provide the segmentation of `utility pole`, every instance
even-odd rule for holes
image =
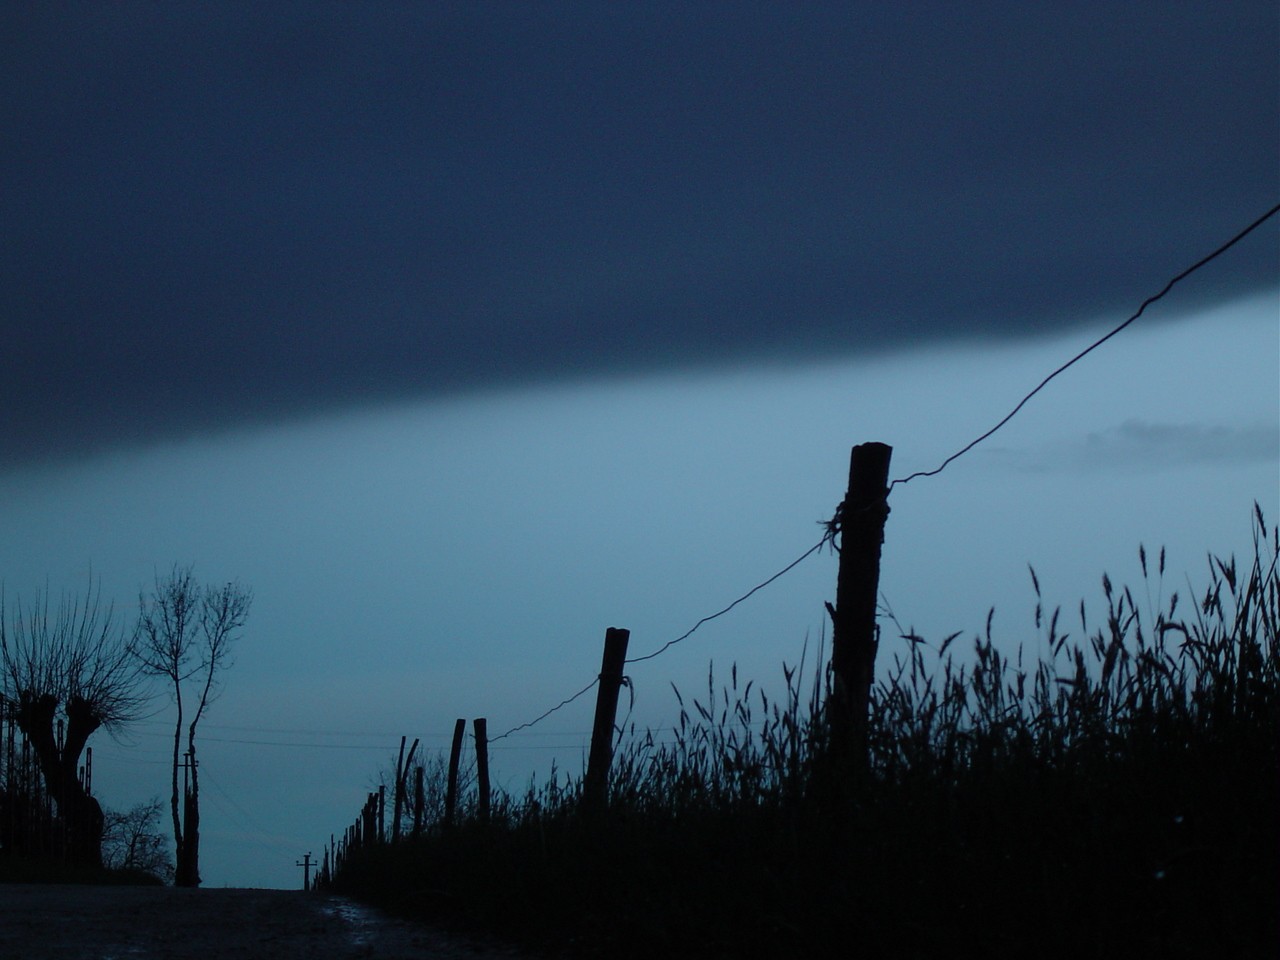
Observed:
[[[311,890],[310,873],[312,865],[311,856],[311,852],[307,852],[304,856],[303,860],[295,863],[295,865],[303,867],[304,871],[304,881],[303,890]]]

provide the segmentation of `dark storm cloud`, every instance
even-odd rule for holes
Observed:
[[[1106,312],[1121,314],[1271,205],[1280,193],[1275,2],[1227,4],[643,4],[164,4],[6,5],[0,30],[1,247],[0,465],[366,402],[665,366],[851,354],[961,336],[1019,337]],[[1180,302],[1223,298],[1276,282],[1277,232],[1273,224],[1196,277]]]

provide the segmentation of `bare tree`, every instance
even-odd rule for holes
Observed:
[[[104,814],[81,776],[80,759],[91,735],[101,728],[113,733],[135,717],[146,698],[133,648],[136,634],[116,623],[112,606],[102,607],[100,590],[91,582],[83,598],[63,596],[55,613],[50,611],[48,590],[27,607],[18,598],[10,610],[0,592],[0,685],[17,724],[32,747],[49,796],[55,801],[66,834],[65,853],[70,862],[100,866]]]
[[[157,795],[147,802],[136,805],[126,812],[105,810],[105,827],[103,839],[103,863],[107,868],[138,871],[149,874],[163,881],[172,880],[175,867],[169,854],[167,837],[159,831],[159,823],[164,804]]]
[[[171,807],[175,846],[175,886],[199,886],[199,796],[196,731],[204,712],[221,691],[222,675],[231,664],[231,646],[246,621],[252,598],[251,590],[234,581],[204,589],[195,581],[191,567],[174,567],[166,578],[157,577],[152,596],[141,596],[139,656],[145,672],[167,680],[177,709],[173,741]],[[185,722],[187,749],[181,750]],[[184,784],[179,792],[180,770]],[[191,708],[189,721],[185,711]]]

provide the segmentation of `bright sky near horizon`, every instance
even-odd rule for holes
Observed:
[[[1084,344],[1074,335],[1003,348],[941,347],[870,361],[624,381],[401,406],[98,458],[71,469],[37,468],[0,477],[0,565],[8,592],[81,587],[92,573],[124,612],[165,563],[192,561],[203,580],[238,577],[255,589],[256,602],[225,693],[203,725],[204,877],[213,885],[294,886],[296,860],[353,820],[375,772],[392,764],[400,733],[445,750],[455,717],[487,716],[493,735],[531,719],[592,679],[607,625],[632,629],[631,655],[651,652],[812,546],[843,490],[849,446],[875,438],[895,446],[892,477],[932,466],[995,421],[1042,376]],[[1280,336],[1277,291],[1153,328],[1134,326],[1059,378],[1001,432],[937,476],[895,488],[884,553],[883,595],[901,622],[934,641],[955,630],[976,635],[994,604],[996,639],[1007,649],[1035,642],[1028,563],[1036,567],[1048,604],[1062,604],[1073,631],[1080,599],[1099,610],[1101,573],[1138,587],[1137,544],[1169,548],[1165,592],[1203,583],[1205,553],[1248,553],[1252,502],[1280,519]],[[633,719],[658,729],[677,718],[671,683],[699,696],[710,662],[779,692],[782,664],[814,656],[834,588],[835,558],[820,554],[657,659],[629,668],[637,694]],[[162,693],[154,717],[133,727],[122,743],[95,738],[95,785],[103,801],[118,808],[165,792],[168,722]],[[533,774],[578,770],[589,734],[593,693],[533,728],[494,745],[494,782],[518,792]],[[882,667],[900,646],[887,623]]]
[[[344,828],[404,734],[443,748],[456,717],[487,717],[494,734],[529,720],[591,681],[607,626],[629,627],[633,656],[656,650],[808,550],[843,494],[851,445],[876,439],[894,446],[892,478],[933,467],[996,422],[1049,372],[1123,319],[1168,280],[1280,202],[1280,8],[1271,0],[1206,3],[700,3],[507,2],[234,4],[0,4],[0,579],[7,596],[81,591],[95,579],[126,619],[157,574],[190,562],[203,582],[239,578],[257,597],[225,692],[202,726],[202,864],[208,884],[297,885],[296,860]],[[1274,217],[1037,395],[1007,427],[944,471],[893,489],[881,587],[898,620],[929,638],[979,631],[992,604],[1000,644],[1033,643],[1030,563],[1050,604],[1097,603],[1100,574],[1134,583],[1138,543],[1169,548],[1166,592],[1200,581],[1206,553],[1248,552],[1252,503],[1280,520],[1280,217]],[[658,658],[633,665],[634,720],[657,727],[676,719],[671,684],[701,692],[710,662],[777,689],[783,664],[817,656],[836,560],[823,552]],[[120,743],[95,736],[95,788],[115,808],[166,792],[164,695]],[[495,782],[510,790],[582,759],[591,696],[494,746]]]

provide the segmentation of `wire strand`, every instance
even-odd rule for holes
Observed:
[[[489,744],[503,739],[516,732],[531,727],[582,696],[594,687],[600,681],[597,675],[587,686],[548,710],[535,719],[512,728],[500,735],[489,740]]]
[[[821,549],[830,539],[829,533],[799,557],[788,565],[735,600],[720,611],[702,618],[684,634],[668,642],[656,651],[646,655],[625,660],[627,664],[636,663],[655,658],[671,647],[689,637],[703,625],[725,614],[760,590],[769,585],[793,569],[810,556]]]
[[[789,564],[736,599],[727,606],[717,612],[702,618],[684,634],[668,642],[654,652],[640,657],[628,659],[623,663],[630,664],[655,658],[672,646],[688,638],[703,625],[725,614],[760,590],[769,585],[793,569],[810,556],[820,549],[832,538],[829,533]],[[490,744],[535,725],[582,696],[598,684],[600,678],[598,676],[585,687],[534,719],[510,729],[499,736],[490,739]]]
[[[1147,298],[1133,315],[1060,366],[1047,376],[1014,407],[1005,417],[984,433],[953,454],[932,470],[915,472],[903,478],[892,480],[888,489],[900,484],[905,484],[916,478],[936,476],[950,464],[990,437],[1006,424],[1038,393],[1053,379],[1126,328],[1140,317],[1148,306],[1162,298],[1179,282],[1225,252],[1280,211],[1280,204],[1277,204],[1221,246],[1174,277],[1157,293]]]

